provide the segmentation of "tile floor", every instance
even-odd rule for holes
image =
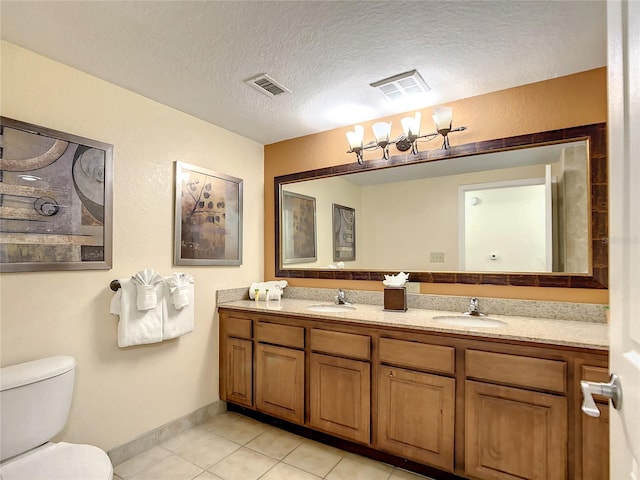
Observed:
[[[315,442],[236,413],[224,412],[119,465],[114,468],[114,480],[320,480],[423,480],[428,478],[376,461]]]

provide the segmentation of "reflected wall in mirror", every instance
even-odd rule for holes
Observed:
[[[451,147],[449,151],[429,150],[415,156],[399,155],[387,161],[375,160],[361,165],[351,164],[283,176],[275,178],[276,210],[280,201],[278,191],[315,197],[317,221],[317,259],[313,262],[287,264],[285,270],[276,251],[276,275],[289,277],[381,280],[386,272],[411,271],[410,281],[431,282],[607,288],[607,201],[606,124],[598,124]],[[332,204],[348,206],[356,211],[356,260],[344,262],[344,269],[338,268],[333,257]],[[276,231],[282,236],[276,215]]]

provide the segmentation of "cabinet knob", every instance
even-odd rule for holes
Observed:
[[[389,371],[389,377],[393,377],[393,371]]]

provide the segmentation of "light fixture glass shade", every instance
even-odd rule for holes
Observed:
[[[452,120],[452,107],[437,107],[434,109],[434,113],[432,117],[434,122],[436,126],[436,129],[439,133],[441,130],[447,130],[448,132],[451,128]]]
[[[354,131],[350,131],[346,133],[347,139],[349,143],[351,150],[362,149],[363,147],[364,131],[364,127],[360,125],[354,125]]]
[[[421,113],[416,111],[415,117],[406,117],[401,119],[401,122],[405,136],[410,137],[416,137],[420,135]]]
[[[391,122],[376,122],[372,127],[374,134],[377,145],[385,145],[389,143],[391,127]]]

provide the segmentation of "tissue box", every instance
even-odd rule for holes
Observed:
[[[384,287],[384,311],[407,311],[406,287]]]

